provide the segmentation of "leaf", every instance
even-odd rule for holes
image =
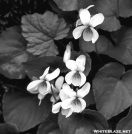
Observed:
[[[95,77],[93,81],[93,88],[96,104],[97,108],[101,114],[105,116],[108,119],[120,113],[125,109],[129,107],[132,103],[132,70],[125,72],[125,68],[120,64],[116,63],[111,63],[107,64],[99,70]]]
[[[15,124],[9,123],[2,123],[4,124],[0,124],[0,133],[3,134],[18,134],[19,133],[18,130],[17,126]]]
[[[37,95],[34,95],[28,94],[24,92],[17,90],[12,91],[8,90],[9,91],[5,93],[3,100],[3,111],[4,119],[6,122],[10,122],[16,124],[20,132],[22,132],[34,127],[35,126],[42,122],[49,114],[51,109],[51,105],[48,98],[47,98],[48,96],[42,100],[42,102],[40,106],[39,105],[39,101],[37,97]]]
[[[81,42],[79,42],[82,50],[87,52],[91,52],[95,51],[96,53],[95,45],[97,45],[97,52],[99,53],[103,53],[105,50],[106,52],[106,50],[109,45],[112,46],[112,43],[104,36],[100,36],[98,40],[97,39],[96,43],[93,44],[90,40],[90,42],[83,41],[85,40],[81,38],[79,41]]]
[[[22,62],[26,62],[28,59],[28,55],[25,51],[27,41],[22,37],[20,27],[10,27],[12,28],[7,28],[6,31],[2,32],[1,36],[0,37],[0,69],[0,73],[7,77],[11,79],[20,79],[25,77],[25,71],[23,70],[23,66],[21,64]]]
[[[55,56],[57,57],[51,56],[42,56],[44,57],[39,57],[31,60],[23,64],[24,67],[28,76],[32,79],[33,76],[37,77],[37,78],[43,74],[44,70],[48,67],[50,67],[51,72],[52,71],[56,69],[57,68],[59,68],[61,72],[67,72],[68,70],[65,65],[63,61],[63,58],[61,57]]]
[[[22,65],[22,63],[27,61],[29,56],[28,55],[27,53],[22,53],[22,54],[10,59],[10,58],[6,60],[4,59],[0,60],[1,61],[0,66],[0,73],[7,77],[7,78],[14,79],[20,79],[24,78],[26,74],[24,69]]]
[[[117,7],[116,3],[117,5],[117,0],[94,0],[95,3],[95,7],[98,12],[103,14],[105,17],[104,22],[100,25],[98,27],[104,30],[111,31],[109,32],[113,31],[117,31],[115,30],[120,29],[121,26],[119,20],[117,18]]]
[[[53,133],[51,132],[55,130],[55,132],[57,128],[57,131],[59,127],[57,121],[56,115],[50,114],[52,115],[48,115],[50,116],[43,122],[41,124],[38,129],[37,134],[48,134]]]
[[[128,115],[120,120],[117,125],[116,130],[121,130],[125,132],[121,133],[124,134],[128,133],[128,132],[131,134],[132,134],[132,105]],[[124,131],[124,130],[125,130],[126,131]],[[129,132],[129,131],[130,131],[131,132]]]
[[[68,11],[79,10],[79,9],[88,7],[88,6],[93,4],[92,0],[80,0],[82,1],[78,0],[54,0],[54,1],[58,6],[61,10],[66,11]]]
[[[62,134],[61,130],[60,129],[56,129],[56,130],[51,131],[53,132],[47,133],[50,134]]]
[[[103,50],[102,54],[110,55],[109,56],[123,63],[124,64],[129,65],[127,64],[132,64],[132,44],[131,46],[132,42],[132,28],[123,28],[119,30],[117,36],[116,41],[117,39],[115,46],[111,45],[110,41],[109,43],[108,41],[107,48],[104,52]]]
[[[99,26],[97,27],[104,29],[102,30],[113,31],[117,31],[115,30],[120,29],[121,25],[119,20],[118,19],[119,16],[127,18],[125,17],[129,17],[132,16],[132,1],[130,0],[125,1],[127,0],[94,0],[95,4],[95,6],[98,12],[103,13],[103,14],[105,17],[105,19],[103,23]],[[119,6],[118,4],[119,1]]]
[[[23,32],[22,35],[26,38],[27,42],[28,40],[27,51],[33,54],[34,55],[41,55],[50,56],[54,56],[58,54],[58,51],[56,46],[54,42],[54,40],[58,40],[62,39],[67,36],[69,29],[66,25],[66,24],[63,18],[58,18],[58,16],[49,11],[47,11],[42,15],[36,13],[32,15],[27,15],[22,17],[22,28]]]
[[[66,118],[63,115],[59,114],[59,118],[58,120],[60,128],[63,134],[93,134],[93,130],[97,129],[99,130],[104,129],[102,130],[108,129],[108,124],[106,120],[101,114],[96,111],[89,110],[85,110],[83,113],[77,114],[72,114],[70,117]]]
[[[91,88],[90,91],[83,99],[86,101],[86,106],[88,107],[90,105],[95,104],[95,100],[94,96],[93,91]]]
[[[124,18],[132,16],[132,1],[130,0],[125,1],[127,0],[119,0],[119,16],[124,17]],[[118,0],[116,0],[116,1],[117,1]]]
[[[0,60],[4,58],[4,59],[9,58],[10,58],[15,55],[17,55],[22,52],[25,51],[26,43],[27,43],[23,36],[21,35],[21,31],[20,27],[18,27],[14,26],[14,27],[7,28],[6,31],[2,32],[0,38]]]

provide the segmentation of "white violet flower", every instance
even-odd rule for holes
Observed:
[[[38,94],[38,99],[40,100],[39,105],[41,104],[41,100],[45,97],[45,95],[51,92],[51,86],[49,82],[50,81],[56,78],[60,73],[60,69],[58,67],[56,70],[49,74],[48,71],[49,73],[49,68],[51,67],[48,67],[44,72],[42,76],[40,76],[38,80],[35,80],[29,83],[28,87],[27,85],[27,89],[30,93],[37,94]]]
[[[76,25],[77,29],[76,27],[73,31],[73,37],[76,39],[80,38],[83,32],[83,39],[86,41],[92,41],[92,43],[95,43],[97,40],[99,36],[97,31],[93,28],[102,23],[103,23],[104,19],[104,15],[101,13],[96,14],[92,16],[91,15],[89,11],[87,10],[90,8],[94,6],[95,5],[92,5],[90,6],[85,9],[80,9],[79,14],[80,19],[77,20]]]
[[[88,94],[90,90],[90,83],[87,82],[82,88],[77,90],[77,91],[76,93],[73,89],[72,90],[68,84],[63,85],[63,89],[62,89],[64,93],[69,97],[63,101],[62,102],[61,106],[64,110],[65,109],[71,108],[73,112],[79,113],[83,111],[86,107],[86,103],[84,99],[81,99]]]
[[[63,84],[62,90],[60,92],[60,97],[62,101],[63,102],[59,102],[54,105],[53,104],[52,111],[53,113],[57,113],[59,112],[61,107],[62,107],[61,113],[64,115],[66,115],[66,117],[68,117],[74,112],[79,113],[83,111],[86,107],[86,102],[82,98],[88,94],[90,90],[90,83],[87,82],[81,89],[77,90],[77,92],[76,92],[72,89],[71,89],[69,85],[65,83],[66,84]]]
[[[55,103],[56,100],[57,100],[58,101],[60,99],[59,94],[61,89],[64,82],[64,78],[65,77],[62,76],[58,77],[55,83],[55,85],[54,87],[52,83],[51,87],[52,85],[51,89],[52,88],[54,96],[53,94],[50,99],[51,101],[51,102]],[[55,101],[55,99],[56,97],[56,99]],[[55,97],[55,98],[54,98],[54,97]]]
[[[63,91],[61,88],[59,95],[61,100],[61,102],[59,102],[53,105],[52,108],[52,113],[56,113],[55,114],[59,112],[60,110],[61,109],[61,110],[62,115],[66,115],[64,116],[69,117],[72,113],[73,112],[71,108],[65,109],[61,108],[61,106],[63,100],[64,102],[64,100],[69,98]],[[63,86],[66,84],[63,84],[62,88],[65,88]]]
[[[86,57],[85,55],[81,55],[75,60],[77,61],[72,60],[68,60],[66,63],[66,67],[71,70],[70,72],[66,74],[65,79],[65,81],[69,84],[73,84],[75,86],[82,86],[86,81],[86,77],[84,73],[83,72],[85,69]]]

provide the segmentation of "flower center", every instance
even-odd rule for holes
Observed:
[[[74,78],[76,79],[80,79],[81,77],[78,71],[74,74]]]
[[[44,95],[45,94],[47,93],[47,85],[46,81],[43,81],[39,86],[38,88],[40,93]]]
[[[90,34],[92,37],[93,35],[93,33],[91,29],[90,30],[90,26],[89,25],[86,29],[86,32]]]
[[[44,81],[40,84],[40,88],[46,88],[47,86],[47,85],[46,81]]]
[[[73,75],[73,77],[72,82],[74,86],[79,86],[81,81],[81,77],[78,71]]]
[[[82,111],[82,108],[80,100],[77,98],[74,100],[73,99],[72,105],[73,111],[78,113]]]

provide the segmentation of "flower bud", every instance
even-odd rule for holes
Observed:
[[[69,59],[70,61],[71,53],[71,44],[69,43],[66,47],[66,49],[64,53],[63,59],[63,63],[64,61],[66,63]]]

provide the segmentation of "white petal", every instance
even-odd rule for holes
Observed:
[[[72,89],[70,87],[67,83],[64,83],[62,89],[63,92],[69,97],[75,97],[76,96],[76,92]]]
[[[77,70],[77,68],[76,61],[72,60],[68,60],[66,63],[66,67],[71,70]]]
[[[73,112],[72,108],[70,108],[67,115],[66,114],[66,118],[70,116]]]
[[[89,28],[88,28],[84,30],[83,35],[83,39],[86,41],[91,41],[93,36],[93,33],[91,29]]]
[[[85,55],[81,55],[76,59],[76,63],[79,71],[83,72],[85,70],[86,56]]]
[[[45,78],[47,81],[50,81],[56,78],[60,73],[60,69],[58,68],[51,73],[46,75]]]
[[[73,112],[71,108],[69,109],[62,109],[61,111],[62,115],[65,115],[66,117],[66,118],[70,116],[72,113]]]
[[[91,5],[86,8],[87,10],[95,5]]]
[[[77,96],[80,98],[82,98],[88,94],[90,90],[90,83],[87,82],[82,88],[77,91]]]
[[[70,109],[63,109],[62,107],[61,112],[61,114],[66,116],[68,114],[69,110]]]
[[[73,75],[77,72],[75,71],[70,71],[70,72],[66,74],[65,79],[66,82],[70,85],[72,82]]]
[[[46,69],[43,74],[44,75],[40,76],[40,79],[44,80],[46,75],[48,74],[50,67],[46,68]]]
[[[81,98],[77,98],[80,100],[82,109],[81,112],[86,108],[86,102]]]
[[[86,81],[86,77],[84,73],[80,72],[79,72],[81,76],[81,81],[80,88]]]
[[[61,76],[58,78],[57,79],[55,83],[55,86],[58,90],[58,92],[61,88],[64,81],[64,77],[62,76]]]
[[[76,28],[72,31],[74,32],[72,33],[74,38],[77,39],[81,37],[82,33],[84,30],[85,28],[86,30],[87,26],[80,26]]]
[[[82,111],[82,107],[81,103],[79,99],[76,99],[72,101],[71,106],[72,110],[77,113],[80,113]]]
[[[64,61],[66,63],[69,59],[70,61],[71,53],[71,45],[69,43],[66,47],[66,49],[64,53],[63,59],[63,63]]]
[[[61,105],[63,109],[66,109],[71,108],[71,104],[72,102],[75,98],[76,97],[72,97],[67,99],[63,101],[62,100],[62,105]]]
[[[61,101],[62,101],[69,98],[69,96],[65,94],[63,90],[60,90],[59,96],[60,96]]]
[[[53,105],[52,109],[52,113],[58,113],[60,111],[61,105],[62,102],[60,102],[56,103],[55,105]]]
[[[49,82],[47,81],[46,81],[44,86],[43,84],[39,86],[39,90],[40,94],[46,95],[47,94],[51,91],[51,86]]]
[[[82,23],[80,19],[78,19],[76,23],[76,27],[80,25],[82,25]]]
[[[32,93],[38,93],[37,89],[38,90],[39,83],[40,84],[44,81],[42,80],[36,80],[31,82],[30,82],[28,86],[27,87],[27,91],[31,92]]]
[[[91,29],[93,33],[92,42],[93,43],[95,43],[99,37],[99,35],[97,31],[93,28],[91,26],[90,30]]]
[[[89,24],[90,26],[95,27],[100,24],[103,23],[104,19],[104,15],[101,13],[99,13],[97,14],[92,17],[91,18]]]
[[[81,21],[83,25],[88,25],[88,24],[90,20],[90,16],[91,18],[90,12],[86,9],[81,9],[79,12],[79,14]]]
[[[44,99],[45,95],[39,94],[38,93],[38,99],[40,100],[39,103],[40,106],[42,99]]]

